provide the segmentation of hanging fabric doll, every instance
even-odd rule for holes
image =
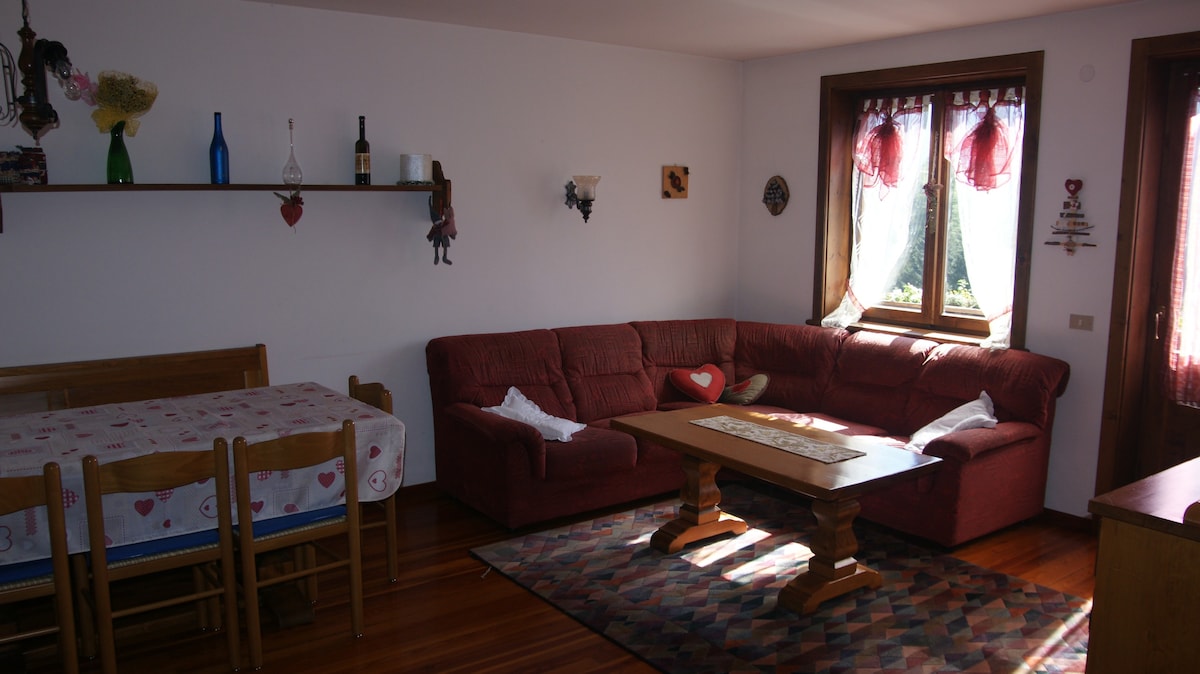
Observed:
[[[434,250],[434,264],[437,265],[441,261],[449,265],[454,264],[448,258],[447,254],[451,239],[456,239],[457,235],[453,207],[448,205],[441,212],[436,208],[435,201],[431,195],[430,202],[430,216],[433,224],[426,238],[432,242]]]

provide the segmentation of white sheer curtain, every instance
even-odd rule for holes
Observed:
[[[1013,289],[1015,276],[1016,240],[1020,182],[1021,169],[1024,122],[1023,87],[1004,90],[957,92],[947,111],[947,156],[956,177],[949,191],[957,205],[967,274],[972,291],[989,326],[989,336],[980,344],[986,348],[1004,349],[1010,346]]]
[[[1200,87],[1192,91],[1187,147],[1185,151],[1180,201],[1180,213],[1176,227],[1176,248],[1172,279],[1171,310],[1166,345],[1168,399],[1190,406],[1200,407],[1200,234],[1196,227],[1200,222],[1200,192],[1197,188],[1196,180],[1200,167],[1200,144],[1196,141],[1200,130]]]
[[[855,138],[855,163],[852,200],[853,238],[848,289],[839,306],[822,320],[822,325],[829,327],[845,327],[859,320],[865,309],[879,302],[893,285],[905,258],[909,243],[910,222],[914,216],[913,203],[928,174],[931,103],[929,96],[869,100],[859,117]]]

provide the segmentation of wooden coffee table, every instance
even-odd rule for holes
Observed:
[[[789,582],[780,592],[779,604],[801,613],[813,612],[822,601],[864,587],[879,588],[882,576],[854,559],[859,547],[851,525],[860,510],[858,495],[891,483],[911,479],[937,469],[940,460],[864,438],[841,435],[770,418],[738,407],[719,404],[616,418],[611,427],[681,452],[686,480],[677,518],[661,527],[652,537],[650,546],[665,553],[676,553],[689,543],[727,533],[743,534],[748,528],[744,521],[719,509],[720,493],[714,477],[722,465],[810,497],[818,527],[810,544],[812,555],[807,570]],[[695,420],[725,416],[802,435],[818,441],[861,451],[864,455],[830,464],[691,423]]]

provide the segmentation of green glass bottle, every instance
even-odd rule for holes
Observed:
[[[114,125],[110,133],[111,137],[107,160],[107,184],[134,183],[130,158],[124,142],[125,121],[120,121]]]

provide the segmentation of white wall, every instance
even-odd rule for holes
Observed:
[[[267,343],[273,382],[315,380],[342,390],[350,373],[386,382],[397,395],[397,414],[408,426],[407,484],[434,479],[432,436],[423,347],[438,335],[648,319],[736,315],[742,319],[802,322],[811,314],[819,78],[829,74],[1034,50],[1046,51],[1029,347],[1071,363],[1071,385],[1059,404],[1046,505],[1084,515],[1094,479],[1110,307],[1130,39],[1200,29],[1200,2],[1161,0],[738,64],[564,40],[228,0],[109,0],[42,0],[31,5],[31,24],[40,37],[62,41],[81,70],[123,70],[156,82],[161,95],[136,136],[127,140],[138,182],[206,182],[212,111],[222,110],[235,182],[274,183],[287,156],[286,119],[295,117],[297,152],[307,182],[349,184],[357,115],[366,114],[377,183],[398,180],[400,153],[432,153],[452,179],[460,236],[450,250],[453,267],[433,266],[424,194],[310,192],[295,232],[283,224],[271,193],[174,192],[6,194],[0,248],[0,366]],[[54,183],[102,183],[108,139],[94,128],[87,107],[51,90],[63,126],[43,138]],[[1067,258],[1059,248],[1044,246],[1068,177],[1084,179],[1082,201],[1100,246]],[[596,210],[589,225],[562,205],[562,186],[573,173],[601,173]],[[668,202],[658,197],[660,166],[677,163],[691,167],[689,200]],[[782,215],[772,218],[759,201],[764,184],[775,173],[788,180],[793,200]],[[16,5],[0,13],[0,40],[18,53],[20,16]],[[1067,331],[1068,313],[1093,314],[1095,332]],[[22,129],[3,128],[0,147],[30,143]],[[1096,71],[1090,82],[1079,77],[1085,64]]]
[[[266,343],[273,382],[314,380],[343,391],[349,373],[385,382],[396,395],[396,414],[408,425],[407,485],[435,478],[424,345],[439,335],[636,320],[734,315],[741,113],[741,66],[736,63],[532,36],[228,0],[42,0],[31,4],[31,25],[40,37],[63,42],[81,71],[122,70],[157,83],[160,98],[127,143],[138,183],[205,183],[213,111],[222,111],[234,183],[277,183],[287,155],[287,118],[296,119],[296,153],[308,184],[350,184],[358,114],[366,115],[376,184],[399,179],[399,153],[432,153],[452,180],[459,235],[449,251],[453,266],[433,265],[425,194],[309,192],[295,232],[284,225],[271,192],[3,194],[4,233],[0,234],[0,366]],[[50,98],[63,122],[43,138],[52,183],[104,183],[108,136],[98,133],[83,103],[67,101],[53,83]],[[578,172],[603,175],[590,224],[563,205],[564,184]],[[690,166],[690,198],[665,202],[659,195],[661,165]],[[0,40],[18,54],[19,4],[0,11]],[[32,144],[23,129],[0,128],[0,148]]]
[[[811,318],[820,76],[1038,50],[1045,51],[1045,64],[1030,305],[1027,345],[1030,350],[1062,358],[1072,366],[1068,392],[1059,400],[1046,501],[1048,508],[1084,516],[1094,488],[1111,303],[1131,39],[1200,30],[1200,4],[1192,0],[1147,0],[1114,7],[768,59],[746,63],[739,259],[739,319],[798,322]],[[1060,247],[1044,246],[1065,194],[1064,180],[1082,178],[1081,207],[1095,227],[1091,241],[1099,245],[1068,258]],[[789,183],[792,201],[782,215],[773,218],[754,198],[773,174],[781,174]],[[1068,314],[1094,315],[1095,332],[1068,330]],[[1085,65],[1095,70],[1089,82],[1082,75]]]

